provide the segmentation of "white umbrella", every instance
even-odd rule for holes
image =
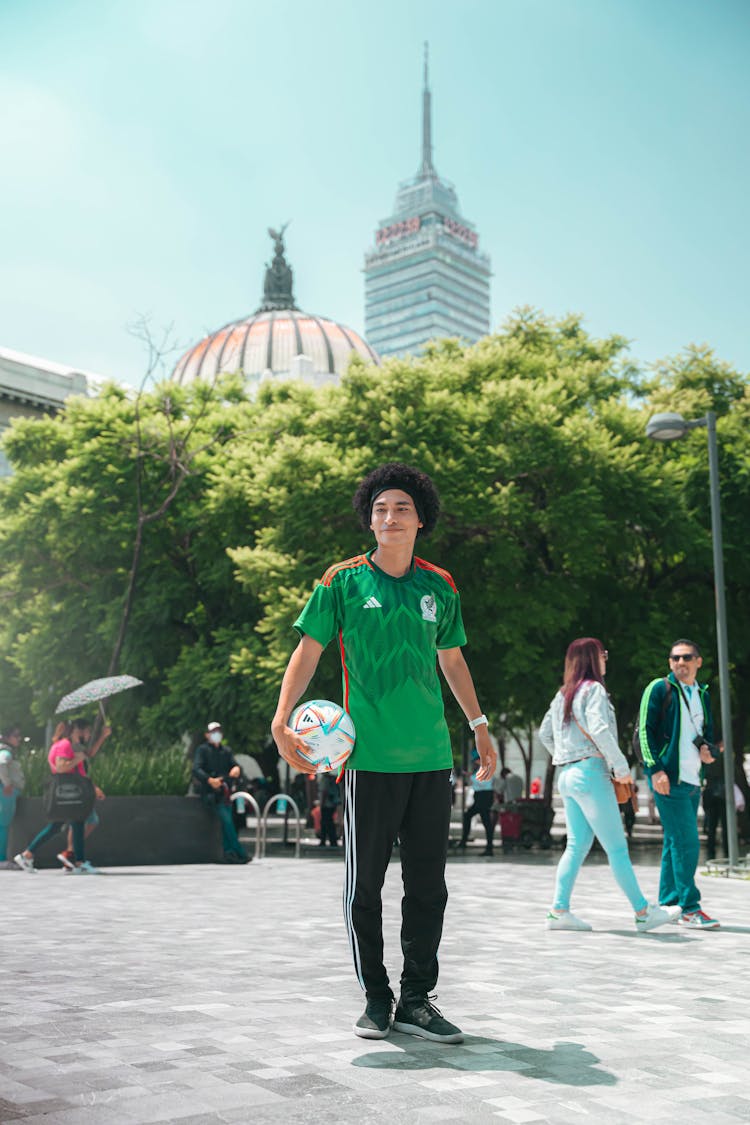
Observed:
[[[100,702],[114,695],[142,684],[141,680],[129,675],[121,675],[102,678],[90,681],[78,688],[61,699],[54,712],[58,714],[75,710],[96,702]]]

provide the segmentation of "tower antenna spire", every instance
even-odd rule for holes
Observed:
[[[422,118],[422,160],[420,172],[420,178],[433,178],[436,174],[432,159],[431,100],[431,94],[429,86],[429,44],[425,40],[424,45],[423,107]]]

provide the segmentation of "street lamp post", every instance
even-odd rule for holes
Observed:
[[[730,871],[738,863],[738,844],[736,812],[734,794],[734,756],[732,736],[726,609],[719,481],[718,448],[716,426],[716,414],[710,410],[703,418],[687,421],[679,413],[662,413],[653,415],[646,427],[647,436],[654,440],[669,441],[681,438],[691,429],[703,426],[707,428],[708,446],[715,602],[722,727],[724,746],[724,768],[727,839],[726,844]]]

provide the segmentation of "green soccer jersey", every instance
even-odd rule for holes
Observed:
[[[297,630],[325,646],[337,636],[342,660],[343,701],[355,724],[356,744],[347,768],[378,772],[422,772],[452,767],[452,753],[437,670],[437,650],[457,647],[466,644],[458,591],[449,573],[415,556],[408,574],[398,578],[387,575],[372,560],[372,551],[329,567],[294,625]]]

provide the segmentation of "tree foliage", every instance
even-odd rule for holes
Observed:
[[[6,441],[15,472],[2,486],[0,529],[5,565],[0,591],[4,610],[1,631],[7,687],[16,714],[30,714],[42,725],[60,696],[83,681],[114,671],[127,671],[144,680],[144,687],[111,702],[121,739],[170,741],[184,729],[205,724],[205,709],[238,705],[237,688],[246,686],[226,676],[228,657],[218,658],[226,629],[254,611],[249,599],[236,586],[226,548],[242,534],[241,521],[229,527],[229,508],[216,525],[204,505],[213,470],[243,426],[252,426],[253,409],[235,383],[229,381],[214,389],[198,384],[188,389],[165,385],[137,400],[110,386],[97,398],[72,400],[56,418],[15,421]],[[122,621],[132,570],[140,513],[158,513],[185,468],[182,486],[160,519],[146,520],[130,618],[116,669],[109,665]],[[202,670],[176,699],[169,686],[201,646],[208,651]],[[221,658],[222,676],[213,675],[213,661]],[[174,449],[180,449],[182,465],[175,465]]]
[[[703,349],[692,348],[646,375],[633,368],[623,338],[593,339],[575,316],[556,321],[522,310],[500,332],[465,350],[452,340],[434,344],[420,360],[391,361],[378,370],[355,361],[339,386],[316,389],[295,383],[264,383],[252,402],[233,380],[216,387],[163,385],[136,402],[112,386],[95,399],[73,401],[54,419],[15,422],[5,444],[15,472],[0,493],[0,541],[3,557],[0,687],[16,713],[46,719],[57,696],[107,669],[126,599],[139,511],[158,511],[174,483],[176,441],[188,469],[166,511],[142,527],[143,543],[118,669],[144,678],[145,687],[112,703],[120,727],[140,742],[157,743],[221,717],[236,748],[256,748],[266,733],[285,663],[296,641],[291,624],[325,566],[369,547],[350,507],[356,483],[374,464],[391,458],[413,462],[436,478],[445,511],[433,538],[418,544],[418,552],[452,571],[461,591],[469,641],[467,655],[483,705],[498,729],[522,730],[539,720],[559,680],[565,647],[575,635],[599,635],[611,652],[609,684],[622,720],[633,719],[645,680],[664,671],[667,646],[679,634],[704,642],[710,671],[714,628],[707,456],[703,431],[665,447],[645,440],[645,420],[655,409],[678,409],[687,417],[718,411],[730,624],[748,615],[747,519],[750,472],[748,381]],[[340,691],[336,652],[329,652],[321,665],[315,692],[334,696]],[[729,641],[738,685],[749,671],[750,645],[734,626]],[[739,691],[733,702],[739,738],[747,738],[748,705]]]

